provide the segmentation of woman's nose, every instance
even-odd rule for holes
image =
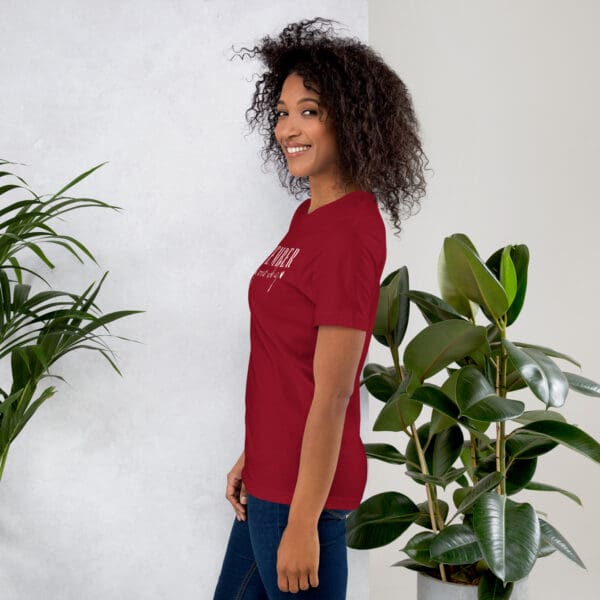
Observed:
[[[300,127],[297,119],[289,115],[284,118],[279,120],[277,124],[278,129],[281,135],[286,138],[300,133]]]

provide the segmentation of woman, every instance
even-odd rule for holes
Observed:
[[[263,159],[275,162],[282,185],[297,195],[311,194],[295,210],[287,233],[252,276],[249,287],[251,349],[247,375],[244,452],[228,474],[226,495],[236,513],[214,599],[275,600],[297,593],[299,598],[338,600],[346,598],[347,572],[345,517],[361,503],[367,476],[367,462],[360,434],[359,378],[373,329],[386,250],[385,226],[376,201],[388,212],[399,232],[401,208],[411,208],[425,192],[423,153],[409,93],[400,79],[373,50],[356,39],[335,37],[329,20],[317,18],[288,25],[277,38],[266,37],[248,53],[252,57],[258,54],[266,66],[246,115],[252,128],[260,124],[265,140]]]

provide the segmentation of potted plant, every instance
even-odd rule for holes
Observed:
[[[405,473],[424,488],[424,501],[414,501],[399,491],[386,491],[366,499],[347,519],[347,545],[356,549],[377,548],[396,539],[413,524],[422,528],[407,541],[403,549],[409,558],[394,564],[418,571],[419,600],[463,598],[486,600],[524,597],[522,587],[536,560],[557,550],[583,567],[583,562],[562,534],[529,503],[516,499],[522,489],[561,493],[581,505],[578,496],[553,484],[534,480],[538,460],[560,444],[600,463],[600,444],[560,414],[569,390],[600,397],[600,385],[576,373],[563,371],[553,359],[561,359],[580,366],[574,358],[548,347],[508,339],[506,330],[518,317],[525,300],[529,255],[527,245],[507,245],[483,260],[468,236],[459,233],[445,238],[437,267],[441,296],[410,289],[406,266],[389,274],[382,283],[373,336],[391,351],[393,365],[366,364],[361,381],[373,396],[384,403],[372,429],[376,431],[398,431],[407,437],[403,452],[387,443],[365,443],[367,457],[402,466]],[[405,345],[401,361],[399,351],[408,325],[410,302],[418,307],[428,325]],[[523,402],[510,397],[513,391],[526,388],[542,403],[541,410],[527,410]],[[425,595],[425,588],[442,587],[441,595]],[[486,326],[475,323],[479,312],[487,322]],[[441,497],[443,491],[452,492],[448,503]],[[428,381],[435,376],[444,377],[443,383]]]
[[[101,313],[95,302],[107,272],[97,284],[91,284],[81,293],[70,292],[48,289],[32,293],[33,285],[24,280],[38,280],[50,287],[46,279],[23,261],[23,256],[29,251],[51,269],[55,268],[45,250],[46,245],[60,246],[81,262],[83,255],[96,262],[90,251],[74,237],[58,233],[51,225],[65,213],[87,207],[119,208],[93,198],[77,198],[65,195],[67,191],[105,163],[100,164],[75,178],[55,194],[46,199],[32,191],[24,179],[6,170],[13,162],[0,159],[0,199],[5,200],[9,194],[18,196],[9,203],[0,205],[0,359],[11,363],[3,372],[9,372],[11,376],[9,383],[2,382],[0,389],[0,480],[3,473],[10,445],[40,406],[56,392],[54,386],[47,386],[38,394],[38,387],[44,378],[60,376],[50,373],[50,367],[64,355],[75,350],[94,350],[100,353],[120,375],[120,371],[111,357],[112,352],[104,338],[111,335],[107,327],[109,323],[141,311],[129,310]]]

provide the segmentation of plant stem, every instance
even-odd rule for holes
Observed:
[[[470,433],[470,450],[472,469],[473,470],[472,477],[473,484],[477,484],[477,477],[475,473],[477,466],[477,456],[476,445],[477,441],[473,433]]]
[[[505,316],[497,323],[500,334],[501,343],[499,348],[500,352],[497,361],[494,363],[496,367],[496,394],[502,398],[506,398],[506,371],[508,354],[502,342],[505,339],[506,329],[505,325],[506,321]],[[502,495],[506,496],[506,430],[505,421],[496,423],[496,470],[502,475],[502,479],[498,487],[498,493]]]
[[[442,516],[438,512],[437,500],[434,486],[427,482],[425,484],[429,514],[431,522],[432,529],[435,534],[439,533],[440,527],[438,527],[438,517]],[[411,426],[412,433],[416,448],[422,473],[425,475],[429,474],[427,465],[419,438],[417,432],[414,422]],[[444,564],[440,563],[439,568],[441,579],[445,582],[447,581]],[[443,520],[440,518],[441,528],[443,528]]]
[[[400,383],[404,378],[404,373],[400,365],[398,348],[392,341],[391,336],[388,335],[386,339],[387,339],[388,345],[392,354],[394,365],[397,375],[399,381],[397,382]]]

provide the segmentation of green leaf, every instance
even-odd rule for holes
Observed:
[[[485,560],[495,575],[506,582],[514,582],[527,576],[535,563],[540,544],[540,523],[533,507],[528,503],[518,504],[494,492],[488,492],[479,498],[473,507],[473,528],[476,534]]]
[[[449,276],[459,292],[481,307],[493,323],[508,311],[509,304],[506,292],[493,274],[472,249],[455,237],[451,236],[445,238],[443,247],[446,265]]]
[[[415,571],[419,572],[423,571],[423,572],[427,571],[428,567],[417,562],[411,559],[405,559],[395,562],[390,566],[398,566],[406,568]]]
[[[417,432],[421,445],[424,450],[425,459],[429,473],[428,477],[422,474],[414,465],[419,465],[419,458],[415,443],[412,438],[407,445],[406,451],[407,465],[407,474],[419,482],[430,481],[443,481],[445,486],[451,482],[457,470],[449,471],[460,455],[464,439],[461,429],[458,425],[452,427],[430,437],[430,426],[428,422],[418,428]]]
[[[422,502],[417,505],[419,510],[419,515],[415,521],[415,524],[430,530],[432,529],[431,518],[429,512],[429,507],[428,502]],[[449,508],[447,503],[441,499],[437,499],[436,504],[438,512],[444,522],[448,514]]]
[[[475,563],[482,559],[483,555],[476,535],[470,526],[463,524],[454,524],[444,528],[430,544],[430,554],[431,558],[440,563],[458,565]]]
[[[537,466],[537,458],[529,459],[517,459],[509,461],[506,473],[506,493],[510,496],[522,490],[531,480],[535,474]],[[485,474],[493,472],[496,468],[496,463],[494,455],[489,456],[480,460],[476,472],[477,476],[481,477]]]
[[[364,446],[366,454],[368,458],[374,458],[389,463],[403,465],[406,461],[406,457],[401,454],[393,445],[384,443],[365,443]]]
[[[451,421],[457,421],[459,417],[459,410],[455,403],[438,387],[432,384],[423,384],[412,392],[412,399],[431,407],[444,415],[450,418]],[[435,430],[433,433],[437,433]]]
[[[549,439],[545,436],[541,436],[536,433],[534,433],[518,429],[506,437],[506,452],[509,457],[522,459],[529,458],[533,458],[544,454],[554,449],[559,443]]]
[[[495,395],[491,395],[482,399],[475,404],[469,407],[468,411],[463,413],[466,417],[474,420],[484,422],[500,422],[515,418],[523,413],[525,406],[523,402],[501,397]]]
[[[411,399],[408,393],[398,390],[386,403],[377,417],[373,426],[373,431],[399,431],[406,430],[418,417],[422,409],[422,404]]]
[[[393,491],[389,491],[377,494],[364,501],[360,506],[347,517],[346,524],[346,541],[349,548],[362,549],[369,549],[384,546],[399,537],[416,519],[418,515],[418,508],[406,495]]]
[[[536,421],[520,428],[514,431],[529,431],[537,433],[566,446],[588,457],[597,462],[600,462],[600,444],[590,436],[576,427],[567,423],[551,420],[545,421]]]
[[[576,495],[569,491],[552,485],[536,482],[530,481],[525,487],[525,489],[536,491],[548,491],[557,492],[562,494],[569,498],[581,506],[583,506],[581,499]]]
[[[49,201],[56,199],[61,196],[64,192],[72,187],[96,170],[108,162],[109,161],[104,161],[106,162],[101,163],[78,176],[71,181],[52,196]]]
[[[539,345],[526,343],[522,342],[513,342],[514,345],[523,348],[537,349],[545,355],[563,359],[568,361],[577,366],[581,369],[581,364],[576,360],[568,355],[548,347]]]
[[[455,469],[457,468],[451,468],[442,475],[438,476],[430,475],[415,471],[407,470],[406,474],[414,480],[422,484],[429,483],[439,486],[445,489],[449,484],[454,482],[466,472],[466,468]]]
[[[450,319],[463,319],[463,316],[458,312],[449,304],[442,299],[434,295],[423,291],[412,290],[403,293],[417,305],[428,324],[430,324]]]
[[[508,340],[504,338],[503,343],[511,360],[528,386],[536,396],[548,406],[559,407],[564,404],[569,388],[566,377],[554,362],[539,350],[532,348],[522,349],[516,346]]]
[[[514,264],[511,258],[511,246],[507,246],[503,249],[500,266],[500,282],[506,293],[508,300],[508,305],[511,305],[517,293],[517,276]]]
[[[464,357],[478,349],[487,342],[485,327],[473,325],[465,320],[452,319],[430,325],[421,331],[407,344],[403,357],[403,361],[407,370],[417,374],[420,380],[424,381],[455,361]]]
[[[568,382],[570,390],[571,388],[578,392],[589,396],[600,397],[600,384],[597,383],[578,374],[567,372],[563,372]]]
[[[566,422],[565,417],[560,413],[554,411],[548,410],[535,410],[533,411],[527,411],[518,417],[517,416],[514,420],[522,424],[528,424],[536,421],[553,420],[562,422]]]
[[[368,363],[363,370],[363,381],[369,393],[379,400],[386,402],[398,388],[393,371],[381,365],[374,363]]]
[[[474,365],[468,365],[459,370],[456,382],[456,399],[461,412],[465,416],[476,421],[489,422],[504,421],[516,417],[523,413],[525,406],[522,402],[496,396],[492,385],[480,371]]]
[[[578,565],[585,569],[585,565],[576,552],[566,539],[548,522],[540,518],[539,520],[540,524],[541,533],[545,539],[550,543],[558,550]]]
[[[401,344],[405,334],[409,318],[410,300],[403,294],[409,290],[409,278],[407,269],[405,266],[387,275],[381,285],[373,332],[375,339],[383,345],[397,347]]]
[[[438,564],[430,559],[430,548],[432,540],[436,537],[435,533],[427,531],[418,533],[410,539],[402,550],[404,552],[413,560],[418,563],[427,566],[434,567]]]
[[[474,322],[478,309],[478,305],[470,301],[463,292],[459,290],[448,267],[444,249],[444,246],[439,254],[437,268],[438,284],[443,300],[457,312]]]
[[[505,585],[502,580],[497,577],[490,571],[485,571],[480,580],[478,588],[478,600],[510,600],[514,586],[515,585],[511,582]]]
[[[477,484],[471,488],[468,488],[468,492],[462,499],[457,507],[457,511],[450,521],[452,521],[458,514],[463,513],[472,507],[477,500],[484,494],[492,490],[498,486],[502,480],[502,476],[498,471],[494,471],[477,482]]]
[[[526,245],[521,244],[509,246],[510,250],[510,257],[515,269],[517,284],[515,298],[511,302],[507,314],[506,327],[510,326],[516,319],[520,313],[524,302],[527,285],[527,276],[529,257],[529,252]],[[501,261],[505,248],[499,248],[485,263],[498,280],[501,280]]]

